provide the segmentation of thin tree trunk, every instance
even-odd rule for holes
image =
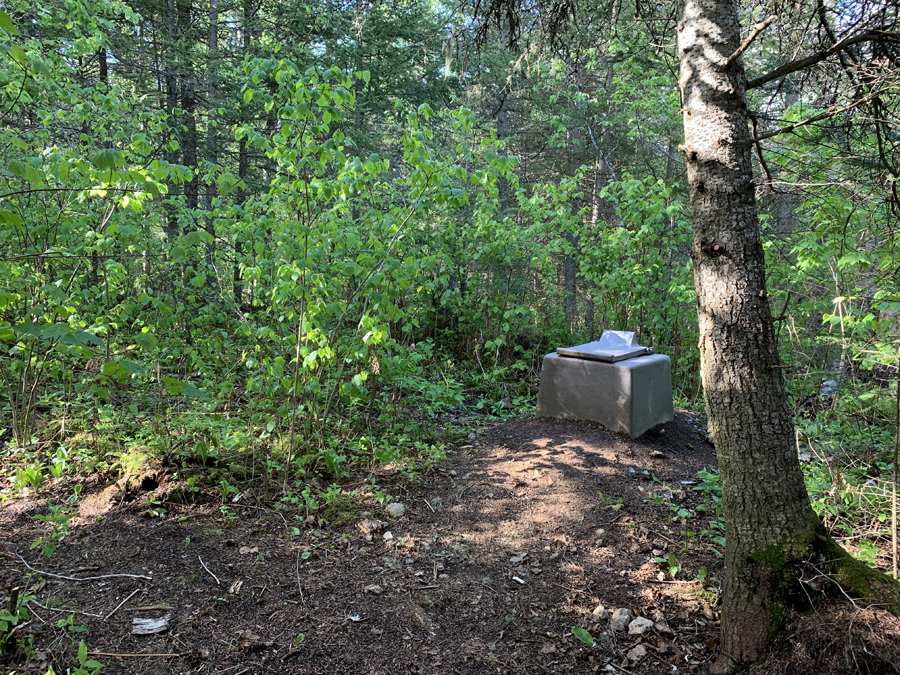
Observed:
[[[232,282],[232,290],[235,302],[239,308],[244,309],[244,286],[242,280],[241,266],[244,254],[243,243],[240,233],[236,233],[234,239],[234,262]],[[254,6],[251,0],[244,0],[242,6],[242,26],[241,31],[244,56],[251,56],[252,32],[252,23],[254,16]],[[241,183],[237,197],[242,206],[246,200],[247,189],[245,185],[249,168],[249,151],[245,137],[239,143],[238,175]]]
[[[218,161],[218,142],[215,118],[218,98],[218,0],[209,0],[208,61],[207,67],[208,91],[207,146],[207,159],[212,165],[216,165]],[[206,212],[206,230],[210,237],[206,250],[206,263],[210,275],[207,279],[211,281],[215,266],[216,236],[214,220],[211,213],[212,209],[212,198],[215,191],[215,183],[211,182],[205,186],[203,201]]]
[[[177,68],[176,43],[176,13],[175,0],[167,0],[166,25],[168,43],[165,50],[165,82],[167,125],[167,132],[170,136],[174,132],[176,124],[175,112],[178,104],[177,81],[176,76]],[[166,232],[169,240],[173,240],[179,236],[180,230],[174,205],[168,202],[165,206],[166,220]],[[165,152],[165,160],[173,165],[178,161],[177,151],[169,143]]]
[[[181,108],[184,119],[183,124],[184,128],[182,137],[183,159],[185,166],[193,170],[193,178],[185,187],[187,209],[191,211],[197,209],[199,202],[199,189],[198,144],[196,118],[197,94],[193,74],[193,65],[190,55],[190,39],[187,37],[179,62],[179,75],[181,79]],[[191,0],[182,0],[177,5],[177,18],[179,35],[185,36],[191,29],[193,9]]]

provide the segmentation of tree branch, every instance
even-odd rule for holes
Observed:
[[[763,21],[754,25],[749,35],[732,55],[728,59],[725,64],[726,68],[731,66],[746,50],[752,43],[760,33],[777,19],[777,15],[771,15]]]
[[[876,42],[888,39],[900,39],[900,33],[878,30],[866,30],[846,37],[831,47],[815,54],[784,64],[767,74],[748,82],[746,86],[748,90],[759,87],[769,82],[780,78],[797,71],[805,69],[828,58],[852,45],[865,42]]]
[[[839,114],[850,110],[870,101],[886,91],[887,90],[876,91],[843,107],[832,106],[824,112],[801,121],[755,137],[753,141],[757,142],[778,136],[795,130],[799,128]]]

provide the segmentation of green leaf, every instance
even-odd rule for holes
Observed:
[[[21,218],[16,214],[8,211],[0,211],[0,221],[8,223],[14,226],[20,226],[23,222]]]
[[[189,383],[182,383],[180,389],[183,395],[193,398],[198,398],[205,401],[209,401],[209,396],[203,391],[194,386]]]
[[[71,328],[66,324],[53,324],[43,329],[41,336],[42,339],[47,340],[51,340],[58,339],[69,334]]]
[[[27,61],[27,57],[24,51],[20,46],[16,45],[11,45],[8,52],[11,58],[21,65],[25,65]]]
[[[576,638],[585,644],[589,647],[594,647],[594,639],[591,634],[587,631],[581,628],[576,626],[572,626],[571,631]]]
[[[244,92],[243,99],[245,103],[249,103],[252,101],[254,94],[254,90],[249,88]]]
[[[91,343],[99,347],[105,347],[104,342],[100,338],[95,335],[85,331],[81,330],[76,330],[74,334],[75,337],[80,340],[81,344]]]
[[[101,151],[94,156],[93,163],[99,170],[104,171],[112,170],[119,166],[122,166],[124,162],[122,155],[118,150],[112,148],[108,148]]]
[[[121,367],[128,371],[128,372],[132,374],[136,373],[145,372],[146,368],[141,365],[128,360],[124,360],[120,362]]]
[[[10,16],[4,12],[5,11],[0,10],[0,27],[7,32],[13,34],[18,34],[18,31],[15,26]]]

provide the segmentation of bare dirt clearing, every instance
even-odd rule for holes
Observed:
[[[432,471],[413,483],[399,471],[376,476],[380,488],[405,507],[405,515],[395,519],[371,496],[344,525],[324,525],[246,496],[233,506],[234,523],[224,518],[217,505],[165,504],[165,517],[146,518],[141,499],[125,500],[121,491],[103,485],[86,486],[76,526],[49,560],[28,546],[46,533],[46,525],[30,518],[47,510],[46,501],[14,500],[0,506],[0,522],[7,551],[0,586],[29,586],[39,602],[22,632],[33,637],[35,650],[28,665],[19,658],[8,667],[43,673],[49,663],[60,673],[75,663],[75,645],[82,639],[108,673],[459,673],[697,672],[714,655],[718,627],[715,601],[721,564],[702,537],[681,537],[682,524],[665,504],[653,504],[653,495],[671,494],[673,503],[695,506],[700,497],[681,484],[715,463],[714,452],[696,421],[680,413],[674,421],[634,441],[591,424],[519,419],[483,429],[476,440],[465,441]],[[79,578],[131,573],[152,579],[113,577],[80,582],[37,574],[26,580],[27,567],[17,554],[38,570]],[[167,618],[167,629],[155,634],[133,635],[133,620]],[[605,610],[628,609],[637,622],[616,632]],[[651,559],[673,553],[680,569],[674,578]],[[596,640],[592,649],[572,636],[572,625],[587,629]],[[72,624],[88,628],[78,634],[59,622],[73,615],[63,610],[78,610]],[[164,475],[145,485],[162,495],[167,487]],[[708,570],[704,582],[696,579],[701,568]]]

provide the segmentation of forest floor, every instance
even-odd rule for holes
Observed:
[[[19,651],[1,672],[63,673],[77,666],[76,647],[81,639],[106,673],[246,675],[253,673],[467,674],[482,673],[696,673],[709,664],[717,649],[718,615],[716,604],[723,565],[704,536],[680,534],[683,526],[669,504],[693,509],[703,498],[696,472],[715,465],[715,455],[697,418],[679,412],[674,421],[633,440],[589,423],[518,419],[479,428],[427,473],[411,479],[405,472],[384,470],[375,475],[379,488],[405,507],[405,514],[393,519],[370,493],[359,506],[323,525],[313,516],[302,523],[246,490],[231,506],[232,519],[224,517],[217,503],[168,503],[170,470],[162,469],[140,480],[147,493],[123,492],[122,483],[86,483],[71,531],[49,559],[28,547],[47,534],[48,524],[33,519],[72,487],[58,486],[35,498],[18,498],[0,504],[0,591],[17,585],[36,597],[29,621],[17,634],[32,641],[27,664]],[[879,611],[838,602],[794,619],[758,673],[897,672],[900,621]],[[162,633],[133,634],[135,619],[165,619]],[[649,620],[616,627],[608,616],[618,609]],[[593,635],[593,648],[575,638],[573,625]],[[677,570],[653,561],[673,554]],[[147,517],[147,499],[157,502],[157,517]],[[693,518],[688,529],[703,527]]]

